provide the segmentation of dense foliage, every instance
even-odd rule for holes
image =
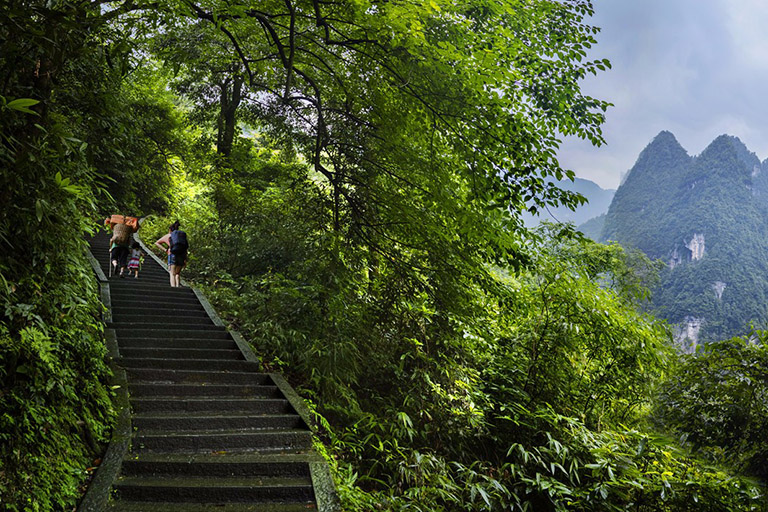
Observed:
[[[768,321],[764,304],[768,294],[768,226],[763,195],[763,172],[759,161],[737,138],[725,136],[718,137],[697,157],[691,159],[670,133],[662,131],[643,152],[618,191],[606,217],[602,239],[618,241],[626,246],[639,248],[652,258],[660,258],[669,264],[654,295],[653,305],[660,316],[676,324],[694,319],[702,322],[700,341],[716,340],[747,332],[750,325],[765,326]],[[704,244],[704,255],[694,261],[690,243],[696,235]]]
[[[87,45],[87,23],[81,28],[57,26],[46,28],[26,11],[27,5],[6,5],[0,14],[0,68],[5,78],[0,89],[0,136],[0,196],[3,206],[0,214],[0,394],[0,501],[4,510],[64,510],[74,504],[86,470],[101,451],[97,443],[106,440],[111,417],[111,405],[105,387],[108,371],[103,361],[105,350],[101,338],[100,308],[91,269],[85,257],[84,233],[92,229],[86,217],[94,212],[96,171],[87,164],[86,143],[76,137],[86,132],[84,116],[71,108],[77,96],[72,83],[86,70],[100,76],[99,62],[83,52]],[[54,103],[54,79],[63,82]],[[82,19],[75,11],[69,11],[74,20]],[[47,12],[33,13],[45,20]]]
[[[765,377],[768,367],[768,333],[761,331],[744,338],[736,338],[707,344],[698,351],[683,358],[675,380],[665,384],[658,407],[658,420],[676,433],[697,452],[709,460],[728,463],[764,482],[768,481],[768,448],[764,434],[768,425],[768,390]]]
[[[163,95],[146,70],[126,78],[119,62],[129,57],[129,50],[110,27],[98,4],[83,2],[42,2],[10,1],[0,9],[0,181],[0,333],[0,507],[4,510],[71,510],[79,496],[83,482],[108,439],[113,412],[106,384],[109,374],[102,334],[101,307],[84,237],[93,232],[100,212],[111,210],[113,196],[125,211],[166,208],[165,184],[170,182],[165,155],[179,120],[169,97]]]
[[[758,510],[758,488],[699,462],[643,427],[642,420],[672,356],[663,329],[650,318],[636,312],[658,268],[639,253],[628,253],[619,247],[572,240],[555,228],[540,234],[543,243],[531,249],[532,269],[510,275],[497,269],[481,288],[442,290],[441,296],[417,295],[402,285],[395,261],[380,259],[375,269],[361,261],[352,246],[339,247],[316,220],[328,214],[307,168],[280,159],[280,152],[263,150],[252,164],[261,181],[245,187],[228,187],[226,203],[220,199],[221,185],[197,189],[176,211],[194,243],[187,275],[203,285],[221,313],[252,340],[266,367],[285,371],[313,403],[347,510],[499,510]],[[145,238],[159,237],[171,219],[155,218],[142,228]],[[341,265],[328,258],[331,251],[342,251]]]
[[[578,81],[609,63],[584,60],[598,30],[585,23],[593,8],[584,0],[390,2],[369,0],[230,2],[64,1],[16,1],[0,14],[0,63],[8,78],[2,85],[2,199],[12,206],[0,212],[3,292],[0,498],[11,511],[71,509],[91,444],[104,440],[110,414],[98,312],[80,238],[92,229],[97,207],[153,214],[141,231],[148,243],[165,232],[169,214],[179,217],[192,242],[188,276],[203,285],[227,318],[251,338],[266,367],[285,371],[312,405],[346,510],[550,510],[615,511],[756,510],[763,499],[758,486],[690,456],[644,426],[672,357],[664,327],[640,310],[658,267],[639,253],[584,240],[569,228],[545,227],[531,234],[522,226],[521,211],[580,204],[582,197],[559,189],[554,182],[574,176],[555,159],[560,136],[577,135],[598,144],[606,103],[581,94]]]

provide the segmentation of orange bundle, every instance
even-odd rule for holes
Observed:
[[[131,228],[134,233],[138,231],[139,227],[138,218],[134,217],[127,216],[121,215],[112,215],[105,219],[105,225],[109,225],[111,229],[114,229],[114,226],[118,224],[124,224]]]

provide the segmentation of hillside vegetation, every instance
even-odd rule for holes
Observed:
[[[744,428],[717,437],[714,426],[744,424],[730,397],[763,393],[759,382],[736,372],[711,380],[716,401],[674,385],[682,375],[691,383],[724,353],[744,365],[763,356],[738,339],[681,361],[671,347],[664,325],[642,310],[660,268],[640,252],[584,240],[570,227],[546,225],[532,232],[522,225],[522,212],[583,203],[583,197],[557,188],[556,181],[575,177],[555,159],[559,139],[572,134],[599,144],[606,103],[580,93],[579,80],[610,65],[584,59],[599,30],[587,24],[593,8],[584,0],[380,2],[161,2],[12,1],[0,13],[0,110],[1,155],[0,266],[0,502],[5,510],[24,511],[72,510],[113,419],[96,289],[84,255],[84,241],[105,211],[149,216],[140,234],[150,243],[177,217],[191,240],[190,263],[184,274],[207,292],[225,317],[249,337],[267,370],[282,370],[306,398],[318,422],[322,453],[330,463],[345,510],[492,511],[750,511],[764,507],[759,468],[764,414],[756,409]],[[701,417],[716,419],[701,436]],[[670,163],[685,156],[670,146]]]
[[[695,322],[701,325],[698,341],[712,341],[747,333],[752,325],[764,328],[768,320],[768,311],[765,307],[768,289],[768,220],[765,199],[765,170],[757,158],[736,137],[720,136],[697,157],[690,157],[669,132],[662,132],[644,150],[617,193],[606,217],[601,239],[617,241],[623,245],[640,249],[650,257],[661,259],[668,264],[653,295],[653,304],[658,314],[673,323]]]

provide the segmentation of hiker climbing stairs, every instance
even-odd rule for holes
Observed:
[[[130,447],[113,482],[109,510],[118,511],[304,511],[318,508],[310,468],[319,458],[311,449],[311,431],[270,374],[260,373],[258,363],[248,360],[230,333],[214,323],[193,290],[187,287],[171,288],[167,271],[150,257],[146,257],[138,277],[113,275],[108,279],[112,319],[108,327],[114,330],[119,352],[118,364],[125,369],[130,399],[132,430]],[[109,272],[108,234],[100,234],[91,240],[91,251],[105,275]]]

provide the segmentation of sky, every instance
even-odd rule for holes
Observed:
[[[559,154],[561,164],[583,178],[592,180],[603,188],[617,188],[622,175],[632,167],[643,148],[662,130],[671,131],[690,155],[700,154],[719,134],[735,135],[762,160],[768,157],[768,0],[594,0],[595,14],[589,22],[602,29],[589,57],[611,60],[612,69],[585,80],[582,85],[582,92],[615,104],[607,112],[603,132],[606,144],[597,149],[581,139],[565,139]]]

